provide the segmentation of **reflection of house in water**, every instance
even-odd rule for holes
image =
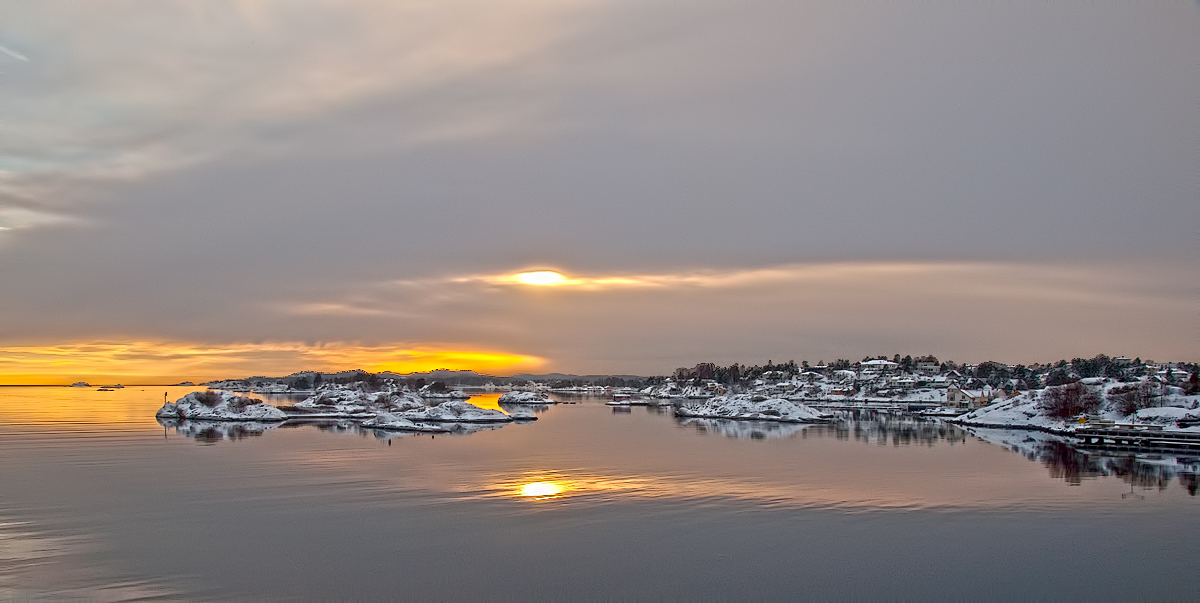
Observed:
[[[880,444],[890,443],[897,446],[918,444],[931,445],[940,442],[955,444],[965,441],[966,432],[956,426],[932,419],[906,414],[866,410],[836,412],[839,418],[835,423],[829,426],[838,438],[848,438]]]
[[[820,426],[811,424],[787,423],[768,421],[753,421],[722,419],[696,418],[679,418],[678,423],[682,426],[692,428],[702,433],[708,433],[741,439],[777,439],[793,437],[808,429]]]
[[[968,434],[959,427],[935,420],[903,414],[868,410],[848,410],[835,412],[836,419],[830,424],[804,424],[758,421],[742,421],[726,419],[678,419],[679,425],[690,427],[702,432],[738,438],[767,439],[794,437],[832,437],[844,440],[853,439],[871,443],[902,445],[932,445],[940,442],[952,444],[964,442]]]
[[[1108,454],[1096,451],[1082,451],[1060,436],[1040,431],[969,428],[970,433],[986,441],[996,444],[1046,466],[1051,477],[1077,486],[1085,480],[1104,477],[1117,477],[1128,484],[1145,489],[1165,490],[1174,478],[1178,478],[1180,485],[1192,496],[1197,495],[1200,470],[1200,458],[1170,454]]]

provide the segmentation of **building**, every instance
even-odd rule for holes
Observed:
[[[947,388],[946,407],[951,408],[977,408],[985,406],[995,399],[995,393],[989,386],[982,389],[964,389],[957,386],[951,386]]]

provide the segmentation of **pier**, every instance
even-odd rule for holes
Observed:
[[[1200,450],[1200,433],[1186,433],[1163,431],[1160,426],[1156,429],[1143,426],[1114,426],[1110,427],[1077,429],[1070,435],[1079,440],[1078,446],[1082,448],[1088,447],[1140,451],[1158,449],[1181,450]]]

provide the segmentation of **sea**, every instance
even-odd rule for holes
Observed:
[[[62,387],[0,387],[0,599],[27,600],[503,601],[578,600],[1194,600],[1200,592],[1200,500],[1197,495],[1200,460],[1195,454],[1130,454],[1078,449],[1069,442],[1040,432],[963,429],[939,420],[889,412],[841,411],[830,425],[802,425],[678,419],[668,407],[610,408],[602,398],[556,396],[565,403],[536,408],[538,420],[437,435],[409,435],[365,429],[351,421],[266,424],[159,424],[153,413],[194,388],[138,386],[111,391]],[[497,408],[497,393],[472,398],[480,406]],[[294,401],[282,396],[259,396],[276,405]]]

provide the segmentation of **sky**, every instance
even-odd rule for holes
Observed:
[[[1042,362],[1103,354],[1200,361],[1200,6],[1195,2],[819,2],[748,0],[684,3],[578,0],[64,2],[0,1],[0,384],[112,380],[155,382],[340,369],[665,374],[679,366],[928,354],[960,361]]]

